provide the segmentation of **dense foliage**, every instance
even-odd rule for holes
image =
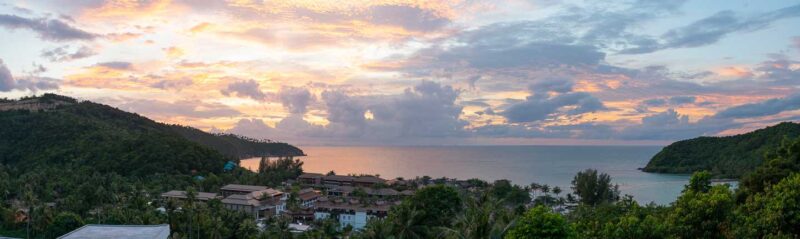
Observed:
[[[674,173],[691,173],[706,170],[711,172],[714,177],[721,178],[738,178],[762,164],[764,154],[780,146],[785,137],[794,138],[800,136],[800,124],[788,122],[784,122],[774,126],[739,135],[723,137],[702,137],[676,142],[664,148],[654,156],[643,170],[647,172]]]
[[[675,202],[669,205],[641,205],[628,195],[623,197],[609,175],[591,169],[576,173],[572,183],[572,192],[562,197],[560,188],[535,183],[522,187],[503,179],[490,183],[474,178],[464,184],[442,179],[420,178],[417,193],[391,209],[386,219],[372,219],[363,230],[353,231],[351,227],[341,227],[333,220],[314,221],[313,230],[303,233],[292,233],[285,218],[267,220],[267,228],[261,231],[250,215],[224,209],[220,200],[198,203],[192,201],[160,201],[157,196],[168,190],[185,189],[191,199],[197,191],[215,192],[227,183],[277,185],[302,173],[302,162],[289,157],[263,162],[257,173],[238,168],[228,171],[222,170],[222,165],[230,158],[212,149],[191,141],[147,119],[88,102],[74,103],[44,112],[12,111],[0,112],[0,130],[0,218],[0,235],[33,238],[53,238],[87,223],[110,224],[169,224],[175,238],[516,238],[800,238],[800,138],[782,141],[779,147],[765,151],[765,162],[746,175],[736,190],[725,184],[712,185],[712,171],[696,172]]]
[[[177,125],[170,125],[170,129],[190,140],[209,147],[229,157],[242,158],[246,158],[266,156],[300,156],[304,155],[303,151],[298,148],[286,143],[254,139],[232,134],[210,134],[195,128]]]
[[[254,225],[250,216],[223,208],[218,200],[203,204],[183,204],[179,202],[163,202],[158,198],[162,192],[185,189],[214,192],[227,183],[274,185],[302,174],[301,163],[288,157],[266,163],[266,168],[257,173],[240,168],[224,171],[222,165],[239,159],[221,153],[210,147],[193,141],[174,131],[178,126],[161,124],[140,116],[95,103],[83,102],[57,95],[40,96],[21,99],[40,103],[67,102],[41,111],[22,110],[0,111],[0,132],[0,235],[33,238],[54,238],[85,224],[171,224],[174,238],[227,238],[253,238],[263,233],[258,230],[253,231]],[[272,156],[287,152],[286,157],[303,153],[292,146],[254,140],[228,135],[218,136],[206,134],[205,138],[216,137],[225,138],[226,142],[239,142],[251,148],[246,150],[279,149],[288,151],[267,151]],[[181,126],[180,130],[196,130]],[[4,103],[15,103],[19,101],[8,100]]]
[[[140,175],[152,173],[188,173],[193,170],[198,171],[219,173],[226,161],[259,154],[276,155],[302,155],[302,151],[290,145],[283,143],[263,142],[230,135],[212,135],[192,128],[158,123],[138,115],[129,113],[104,105],[87,102],[79,102],[59,95],[46,95],[38,98],[27,98],[47,102],[60,100],[72,103],[42,112],[33,112],[24,110],[0,111],[0,156],[0,163],[10,166],[30,168],[40,165],[59,165],[76,166],[89,165],[93,168],[102,171],[111,171],[126,175]],[[221,154],[219,150],[230,149]]]
[[[588,169],[578,173],[572,181],[573,189],[580,202],[589,205],[597,205],[603,203],[613,202],[619,200],[619,191],[617,186],[612,184],[610,175],[603,173],[599,173],[593,169]]]

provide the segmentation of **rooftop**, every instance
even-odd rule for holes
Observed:
[[[172,190],[173,191],[166,192],[161,194],[162,197],[166,197],[175,198],[185,199],[186,197],[186,191]],[[203,192],[197,192],[196,199],[201,200],[209,200],[217,198],[217,194],[215,193]]]
[[[320,193],[310,188],[305,189],[301,190],[298,192],[298,196],[300,199],[301,200],[305,201],[310,200],[316,198],[320,196]]]
[[[231,195],[226,198],[222,199],[222,203],[226,204],[243,205],[247,205],[257,207],[261,205],[261,203],[258,199],[251,197],[248,193],[247,195],[243,195],[235,194],[236,195]]]
[[[221,190],[232,191],[238,191],[249,192],[265,190],[269,189],[269,188],[265,186],[248,185],[230,184],[229,184],[222,187]]]
[[[170,228],[168,224],[156,225],[110,225],[88,224],[64,235],[57,238],[62,239],[167,239],[170,233]]]
[[[255,206],[260,206],[263,204],[274,203],[279,199],[274,198],[283,194],[281,191],[273,189],[268,188],[268,189],[258,191],[254,191],[247,194],[237,194],[231,195],[221,201],[224,203],[227,204],[246,205]],[[262,195],[266,195],[274,200],[268,200],[261,202]]]
[[[300,178],[317,178],[325,176],[323,174],[315,173],[304,173],[297,177]]]

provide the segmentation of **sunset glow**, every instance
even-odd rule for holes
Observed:
[[[214,132],[228,132],[301,144],[564,144],[658,144],[704,135],[734,134],[783,121],[800,121],[800,24],[800,5],[791,1],[629,1],[600,5],[595,1],[510,1],[500,6],[497,1],[423,1],[407,0],[367,1],[260,1],[250,0],[204,1],[161,0],[143,1],[110,0],[52,1],[6,1],[0,3],[0,97],[13,98],[50,92],[103,103],[165,122],[187,125]]]

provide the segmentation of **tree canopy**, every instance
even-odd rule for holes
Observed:
[[[720,137],[701,137],[675,142],[664,148],[654,156],[642,170],[648,172],[671,173],[683,173],[688,174],[698,171],[708,170],[716,178],[738,178],[752,171],[764,162],[763,158],[764,154],[768,153],[779,147],[786,137],[793,138],[800,137],[800,123],[784,122],[779,124],[739,135]]]

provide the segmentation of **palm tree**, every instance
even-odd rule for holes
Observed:
[[[508,229],[513,217],[509,211],[504,207],[502,201],[489,197],[487,193],[475,198],[467,198],[464,205],[465,209],[464,213],[456,217],[452,228],[443,227],[439,228],[441,236],[446,238],[465,239],[502,238]]]
[[[186,233],[190,239],[191,239],[194,232],[193,230],[194,212],[194,206],[195,206],[194,202],[197,194],[195,189],[192,187],[188,187],[186,190],[186,204],[185,204],[188,216],[188,233]]]
[[[368,223],[361,233],[356,237],[363,239],[390,239],[395,238],[392,231],[393,229],[392,224],[389,220],[385,220],[373,218]]]
[[[215,217],[211,220],[210,224],[209,233],[209,238],[214,239],[219,239],[223,238],[222,232],[224,229],[224,225],[222,221],[219,217]]]
[[[395,236],[399,239],[416,239],[425,238],[426,231],[424,226],[421,225],[420,216],[423,214],[415,208],[404,204],[395,207],[387,220],[394,225],[393,230]]]
[[[290,228],[289,229],[289,224],[288,220],[279,219],[281,220],[277,220],[271,225],[269,233],[271,238],[289,239],[293,238],[293,235]]]
[[[530,189],[534,194],[534,199],[536,195],[536,191],[537,191],[543,187],[539,184],[534,182],[535,183],[531,183],[530,188]]]
[[[560,187],[556,186],[551,190],[556,194],[557,203],[558,202],[559,204],[563,204],[564,199],[559,196],[562,191]]]
[[[29,187],[25,192],[23,198],[26,204],[27,208],[27,213],[26,217],[27,221],[26,226],[26,238],[31,238],[31,221],[33,216],[34,204],[36,203],[37,199]]]

